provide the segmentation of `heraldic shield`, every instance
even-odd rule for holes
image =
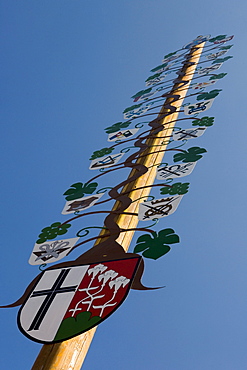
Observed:
[[[110,316],[123,302],[129,291],[140,261],[142,257],[134,257],[126,259],[115,260],[98,263],[60,268],[45,270],[20,309],[18,315],[18,326],[22,333],[30,339],[43,344],[62,342],[89,330]]]

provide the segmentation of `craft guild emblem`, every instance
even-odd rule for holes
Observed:
[[[70,201],[67,201],[64,208],[62,212],[62,214],[68,214],[73,213],[79,211],[85,210],[93,206],[104,194],[105,193],[98,193],[100,194],[96,194],[84,197]]]
[[[225,52],[226,54],[228,50],[221,50],[223,51],[219,51],[219,52],[206,55],[206,59],[211,60],[217,59],[219,57],[225,54]]]
[[[51,263],[56,262],[64,257],[68,254],[79,239],[80,238],[69,238],[71,239],[67,239],[52,241],[47,241],[44,243],[40,244],[36,243],[32,252],[29,260],[29,264],[34,265],[39,265],[43,263]]]
[[[162,61],[163,63],[167,63],[179,58],[180,56],[181,58],[182,54],[178,54],[176,55],[172,55],[163,59]]]
[[[206,128],[207,127],[198,127],[200,128],[186,129],[182,129],[173,133],[173,140],[178,141],[182,140],[186,140],[199,137],[200,136],[205,132]]]
[[[40,278],[33,288],[18,314],[18,324],[19,328],[24,335],[33,340],[42,343],[54,343],[63,341],[71,338],[93,328],[108,317],[122,304],[128,293],[140,261],[141,257],[135,257],[126,259],[103,262],[103,263],[74,266],[63,268],[52,268],[43,272]]]
[[[220,40],[216,40],[215,39],[214,44],[220,44],[224,43],[233,39],[234,35],[227,37]]]
[[[139,91],[139,92],[132,96],[134,102],[136,102],[140,100],[146,100],[151,97],[155,94],[156,94],[156,91],[152,91],[152,88],[150,88],[148,89]]]
[[[174,64],[174,62],[173,62],[169,64],[167,63],[165,63],[156,67],[151,70],[151,72],[160,73],[162,73],[169,70],[171,66],[172,67]]]
[[[192,84],[191,87],[193,89],[202,89],[211,85],[215,84],[218,81],[214,80],[211,80],[211,81],[196,83],[197,84]]]
[[[135,106],[129,107],[131,108],[126,108],[123,113],[124,113],[124,119],[128,119],[128,120],[133,118],[141,116],[143,113],[147,112],[149,108],[153,105],[153,103],[149,103],[145,105],[142,105],[142,103],[140,104]]]
[[[189,105],[184,107],[184,114],[186,115],[190,115],[202,112],[207,110],[212,106],[214,99],[207,99],[209,100],[199,102],[194,104]]]
[[[145,82],[146,82],[146,86],[149,86],[154,85],[158,83],[162,82],[162,81],[166,76],[168,73],[161,75],[161,73],[158,73],[154,75],[149,77]]]
[[[92,160],[90,165],[89,169],[93,170],[110,167],[114,165],[121,159],[124,154],[125,153],[120,153],[113,155],[109,155],[99,158]]]
[[[155,218],[160,218],[168,216],[173,213],[174,213],[178,206],[183,196],[184,195],[180,195],[176,196],[166,198],[158,199],[157,199],[147,202],[141,203],[139,207],[138,218],[138,219],[142,221],[146,221],[151,220]]]
[[[207,74],[219,69],[222,65],[224,63],[217,63],[208,67],[198,69],[200,68],[198,68],[197,73],[200,74]]]
[[[110,142],[119,140],[123,140],[127,138],[131,137],[136,134],[139,129],[137,128],[138,129],[133,129],[123,130],[109,134],[108,137],[108,141]]]
[[[162,167],[158,168],[156,177],[158,180],[171,179],[182,177],[189,175],[193,170],[196,164],[196,162],[189,162],[187,163],[178,164],[170,165],[169,167],[169,165]]]

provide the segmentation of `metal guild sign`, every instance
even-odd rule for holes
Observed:
[[[151,219],[158,218],[166,217],[175,212],[183,196],[184,195],[180,195],[176,196],[159,199],[156,199],[148,202],[140,203],[138,215],[138,219],[142,221],[147,221]]]
[[[187,163],[181,163],[172,165],[168,165],[160,168],[158,168],[156,177],[158,180],[171,179],[182,177],[189,175],[193,170],[196,164],[196,162],[191,162]]]
[[[49,269],[43,272],[41,276],[18,313],[18,324],[19,328],[24,335],[33,340],[42,343],[54,343],[64,341],[91,329],[108,317],[122,304],[128,293],[139,264],[141,257],[130,258],[91,264]]]

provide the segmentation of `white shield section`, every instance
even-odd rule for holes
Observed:
[[[190,163],[185,163],[170,165],[158,168],[156,178],[159,180],[175,179],[183,177],[189,175],[193,170],[197,162],[188,162]]]
[[[62,212],[64,215],[76,212],[76,211],[80,211],[85,210],[93,206],[104,194],[105,193],[100,193],[98,194],[93,194],[89,196],[84,197],[66,202],[65,206]]]
[[[79,239],[80,238],[71,238],[69,239],[68,239],[48,241],[44,243],[40,244],[35,244],[31,255],[29,260],[29,264],[34,265],[38,265],[57,262],[59,260],[66,256],[76,243]]]
[[[31,330],[29,328],[33,326],[33,322],[37,319],[37,314],[44,303],[48,292],[52,290],[56,282],[61,274],[62,270],[69,270],[67,275],[61,286],[61,290],[64,288],[70,289],[73,287],[78,287],[86,272],[89,266],[85,265],[86,266],[77,266],[68,268],[51,270],[45,271],[37,285],[28,299],[20,311],[19,320],[19,324],[22,330],[24,331],[35,340],[49,342],[53,340],[70,303],[76,291],[64,292],[57,292],[51,302],[44,309],[40,314],[42,315],[42,319],[39,325],[39,329]],[[45,295],[33,296],[31,295],[39,294],[42,290]]]
[[[206,111],[207,110],[212,106],[214,99],[208,99],[210,100],[201,101],[197,103],[188,105],[184,107],[184,114],[187,115],[191,115]]]
[[[152,200],[152,201],[141,203],[139,207],[138,218],[139,220],[143,221],[147,221],[152,220],[155,218],[162,218],[168,216],[173,213],[174,213],[178,206],[183,196],[184,195],[176,195],[178,196],[173,196],[165,198]]]
[[[108,137],[108,141],[110,142],[120,140],[124,140],[129,138],[136,134],[139,129],[137,128],[138,129],[133,129],[123,130],[113,133],[109,134]]]
[[[117,153],[119,154],[109,155],[92,160],[90,165],[89,169],[94,170],[100,169],[103,168],[107,168],[112,166],[116,164],[121,159],[124,154],[125,153]]]
[[[208,67],[202,68],[201,68],[197,70],[198,74],[202,74],[202,75],[206,74],[211,73],[216,70],[217,70],[221,67],[223,63],[217,63],[215,64],[214,64]]]
[[[172,136],[174,141],[186,140],[196,138],[200,136],[205,132],[206,128],[207,127],[197,127],[199,128],[186,129],[182,129],[178,131],[174,131]]]

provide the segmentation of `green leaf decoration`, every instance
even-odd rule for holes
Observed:
[[[102,156],[112,153],[112,151],[115,149],[113,148],[103,148],[103,149],[95,151],[93,153],[90,158],[90,160],[91,160],[102,157]]]
[[[234,57],[232,56],[227,56],[227,57],[215,59],[212,63],[213,64],[219,63],[223,63],[228,60]]]
[[[146,79],[145,82],[147,82],[154,79],[159,77],[162,73],[159,73],[155,74]]]
[[[214,117],[210,117],[206,116],[200,119],[196,119],[192,121],[192,126],[197,126],[208,127],[213,125],[214,121]]]
[[[130,122],[118,122],[114,124],[113,125],[108,127],[105,130],[107,134],[108,132],[108,134],[116,132],[124,128],[126,128],[132,123]]]
[[[69,227],[71,227],[71,224],[67,224],[63,225],[59,222],[54,222],[56,223],[51,224],[51,226],[43,228],[41,231],[40,235],[39,233],[39,238],[36,242],[37,244],[41,244],[48,240],[56,239],[57,235],[62,235],[66,233],[67,233]]]
[[[130,98],[133,98],[134,99],[139,97],[150,92],[151,92],[152,88],[147,88],[149,89],[142,90],[137,93]]]
[[[170,53],[166,55],[165,55],[163,59],[169,58],[170,57],[176,54],[178,52],[172,52]]]
[[[162,64],[152,69],[151,72],[155,72],[161,69],[162,68],[166,67],[168,64],[169,63],[166,63]]]
[[[219,92],[223,90],[220,89],[216,89],[209,92],[206,92],[198,95],[197,98],[197,100],[207,100],[215,98],[219,93]]]
[[[160,194],[164,194],[175,195],[177,194],[180,195],[188,193],[190,183],[183,183],[179,182],[177,183],[172,184],[174,185],[164,187],[160,189]]]
[[[211,76],[209,80],[213,80],[220,79],[226,76],[228,74],[226,73],[219,73],[221,74],[216,74],[212,76]]]
[[[226,50],[230,49],[233,45],[234,44],[230,45],[229,45],[221,47],[220,50]]]
[[[138,253],[142,252],[143,257],[144,257],[156,260],[164,255],[170,251],[170,247],[166,244],[173,244],[179,242],[179,236],[175,233],[173,229],[168,228],[162,230],[157,233],[152,231],[152,235],[146,234],[142,235],[137,239],[137,243],[134,249],[134,253]]]
[[[123,112],[124,113],[126,113],[133,110],[138,108],[141,107],[142,103],[139,103],[141,104],[131,106],[131,107],[126,108]]]
[[[219,35],[215,37],[208,40],[209,42],[213,42],[225,39],[227,36],[228,35]]]
[[[207,152],[207,150],[203,148],[197,147],[192,147],[187,150],[187,151],[185,150],[181,153],[175,154],[173,158],[174,162],[178,162],[181,161],[184,163],[192,162],[196,162],[197,161],[203,157],[201,154]]]
[[[62,195],[68,195],[64,198],[68,201],[69,201],[81,198],[86,194],[92,194],[96,189],[98,185],[98,183],[94,182],[88,184],[86,183],[84,184],[80,182],[70,185],[72,186]]]

